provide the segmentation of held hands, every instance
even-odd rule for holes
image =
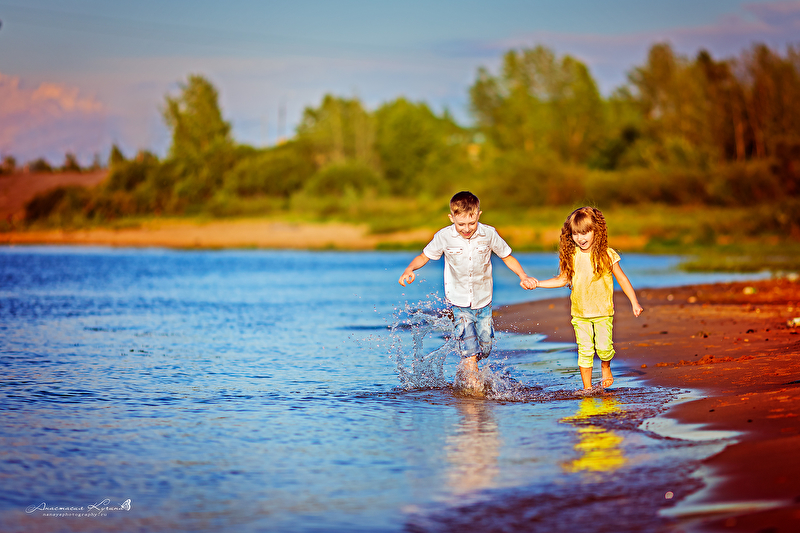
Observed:
[[[538,284],[538,279],[531,277],[521,278],[520,286],[527,290],[532,290],[537,288]]]
[[[399,280],[399,284],[400,284],[405,287],[407,282],[409,284],[412,283],[415,279],[415,274],[412,270],[411,272],[405,271]]]

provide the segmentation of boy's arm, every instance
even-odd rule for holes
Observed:
[[[567,278],[564,274],[560,274],[560,275],[546,280],[542,280],[538,282],[538,288],[558,288],[566,286],[568,282]]]
[[[430,259],[423,253],[414,258],[405,270],[399,280],[399,282],[402,286],[406,286],[406,282],[410,284],[415,280],[415,275],[414,271],[424,266]]]
[[[643,309],[639,303],[632,285],[627,277],[620,267],[619,262],[615,262],[612,268],[612,272],[624,293],[629,299],[631,303],[633,313],[636,317],[640,316]]]
[[[518,260],[511,255],[509,255],[502,259],[506,266],[519,276],[520,280],[520,284],[524,289],[529,290],[535,289],[538,284],[538,280],[527,275]]]

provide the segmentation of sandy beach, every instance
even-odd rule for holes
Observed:
[[[612,368],[619,375],[633,373],[653,385],[694,391],[699,399],[678,404],[664,414],[685,424],[699,424],[706,430],[739,432],[738,441],[699,465],[705,488],[691,497],[685,513],[696,510],[695,522],[702,530],[800,532],[800,460],[794,455],[800,446],[800,330],[792,324],[795,317],[800,328],[800,284],[784,279],[753,282],[636,291],[645,311],[638,319],[633,316],[628,300],[620,293],[615,298],[615,345],[617,352]],[[497,329],[548,335],[548,340],[574,342],[567,297],[515,305],[498,309]]]
[[[368,226],[342,223],[293,223],[254,218],[248,219],[199,221],[175,219],[153,219],[132,228],[96,228],[67,230],[61,229],[14,231],[0,233],[0,244],[104,245],[122,247],[152,247],[217,249],[227,248],[371,250],[383,246],[404,246],[428,241],[431,231],[424,229],[378,235],[370,233]]]

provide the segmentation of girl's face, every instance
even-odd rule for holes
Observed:
[[[594,237],[594,231],[589,231],[585,233],[579,233],[573,232],[572,235],[573,240],[576,244],[582,251],[587,252],[591,249],[593,243]]]

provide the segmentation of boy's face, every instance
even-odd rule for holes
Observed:
[[[585,233],[572,233],[572,237],[577,246],[584,252],[588,251],[591,247],[593,243],[593,239],[594,235],[593,230]]]
[[[448,215],[450,220],[455,226],[459,234],[466,239],[470,239],[477,229],[478,220],[482,212],[480,211],[470,213],[461,213],[455,216],[452,212]]]

